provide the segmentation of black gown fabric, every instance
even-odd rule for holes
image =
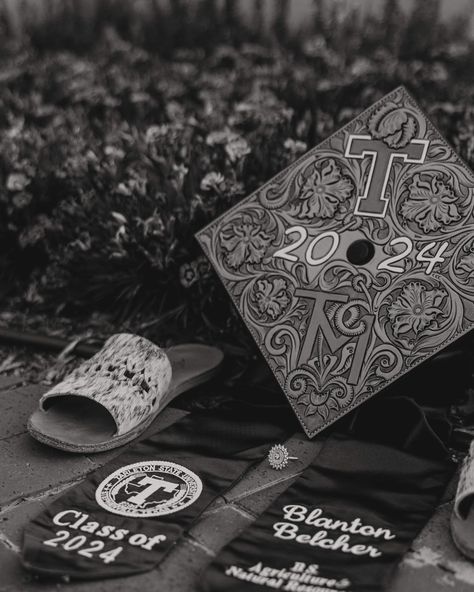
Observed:
[[[431,516],[454,470],[454,465],[443,443],[429,425],[420,407],[411,399],[379,397],[367,403],[329,435],[321,434],[322,448],[311,464],[283,494],[278,497],[261,517],[225,548],[207,570],[200,584],[199,592],[245,592],[269,590],[300,592],[332,592],[336,590],[351,592],[379,591],[385,589],[393,571],[412,541]]]
[[[22,556],[24,566],[39,575],[58,578],[95,579],[122,576],[147,571],[157,565],[181,535],[213,500],[238,481],[253,464],[265,457],[271,445],[288,437],[295,429],[294,423],[288,420],[288,413],[270,413],[252,405],[236,404],[223,409],[189,414],[158,434],[134,445],[105,466],[89,475],[85,481],[69,490],[32,521],[25,529]],[[153,512],[156,507],[166,510],[156,517],[120,515],[109,511],[96,501],[96,492],[104,480],[108,485],[101,490],[106,500],[139,512]],[[156,472],[156,461],[163,470]],[[119,478],[112,476],[117,470]],[[170,506],[175,510],[167,514]],[[135,469],[136,463],[144,463]]]

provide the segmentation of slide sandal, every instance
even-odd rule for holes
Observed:
[[[100,452],[120,446],[138,437],[151,423],[162,409],[173,399],[183,392],[206,381],[216,373],[224,355],[218,348],[199,344],[182,344],[164,350],[145,338],[131,334],[115,334],[108,339],[101,350],[82,364],[62,381],[44,394],[40,400],[39,407],[29,418],[28,430],[35,439],[58,449],[74,452]]]
[[[451,517],[451,532],[453,540],[457,548],[468,558],[474,559],[474,441],[471,441],[469,454],[464,460],[461,470],[453,511]]]

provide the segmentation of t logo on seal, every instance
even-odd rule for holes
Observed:
[[[363,216],[384,218],[388,205],[388,200],[386,192],[393,161],[400,158],[404,163],[417,164],[422,164],[425,160],[429,144],[429,140],[414,139],[407,145],[399,149],[390,148],[387,144],[380,140],[376,140],[368,135],[349,135],[344,157],[362,159],[370,156],[372,160],[363,194],[358,196],[354,213]]]
[[[150,460],[135,463],[121,467],[105,478],[97,487],[95,497],[99,506],[112,513],[124,516],[141,517],[147,518],[165,515],[177,512],[197,501],[203,489],[203,485],[199,476],[186,467],[173,462],[160,460]]]
[[[143,491],[128,498],[128,502],[141,507],[151,495],[152,496],[157,491],[161,489],[168,493],[172,493],[178,486],[177,484],[166,481],[162,478],[150,477],[145,477],[138,482],[139,485],[149,485]]]

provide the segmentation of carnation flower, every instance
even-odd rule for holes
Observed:
[[[287,138],[284,142],[284,147],[294,156],[302,154],[307,151],[307,144],[304,142],[290,138]]]
[[[180,266],[179,272],[179,276],[181,285],[185,288],[189,288],[198,281],[199,277],[198,269],[196,263],[197,262],[186,262]]]
[[[12,202],[15,207],[19,209],[25,208],[26,207],[30,204],[32,200],[32,196],[30,193],[22,191],[23,192],[16,193],[13,197]]]
[[[224,145],[225,151],[231,162],[236,162],[252,151],[247,141],[238,134],[228,129],[225,129],[209,133],[206,139],[206,143],[211,146],[218,145]]]
[[[148,236],[160,237],[164,235],[165,230],[165,226],[162,219],[160,215],[155,211],[152,216],[142,221],[143,229],[143,234],[145,237]]]
[[[224,176],[220,173],[216,172],[211,172],[206,174],[201,181],[200,187],[202,191],[208,191],[212,189],[219,191],[225,188],[225,180]]]
[[[211,146],[224,144],[230,141],[236,134],[227,129],[215,131],[208,134],[206,138],[206,143]]]
[[[162,138],[166,136],[169,130],[169,125],[165,124],[160,125],[154,125],[149,127],[146,131],[145,136],[145,140],[147,144],[156,142],[160,138]]]
[[[251,152],[250,146],[244,138],[237,136],[227,143],[225,150],[231,162],[235,162],[243,158],[243,157]]]
[[[31,181],[27,176],[22,173],[11,173],[7,179],[6,186],[9,191],[22,191],[29,185]]]

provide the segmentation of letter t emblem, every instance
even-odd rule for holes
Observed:
[[[169,482],[159,478],[146,476],[137,483],[140,485],[148,486],[139,493],[129,497],[127,501],[135,505],[142,506],[151,495],[160,489],[161,489],[168,493],[173,492],[178,486],[177,484]]]
[[[420,164],[424,162],[428,150],[429,140],[415,139],[402,148],[397,149],[391,148],[382,141],[373,139],[368,135],[350,135],[347,142],[345,153],[345,158],[363,159],[368,156],[372,159],[362,195],[358,196],[354,213],[361,216],[384,218],[388,206],[387,187],[393,161],[399,159],[406,163]]]

